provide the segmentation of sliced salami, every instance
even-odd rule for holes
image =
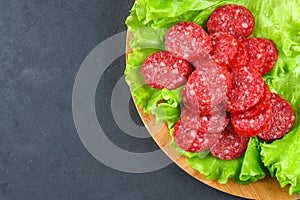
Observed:
[[[222,65],[228,65],[232,59],[233,59],[237,52],[238,48],[238,41],[232,36],[227,34],[221,33],[216,33],[211,36],[212,40],[213,49],[210,54],[212,55],[212,60],[213,58],[214,62]]]
[[[248,38],[243,40],[242,41],[242,42],[248,53],[248,57],[247,64],[248,67],[253,68],[260,72],[260,73],[266,59],[266,48],[264,42],[263,44],[259,38]]]
[[[259,38],[259,41],[265,45],[266,57],[265,61],[264,61],[263,65],[260,69],[259,72],[263,74],[263,75],[271,71],[274,67],[276,62],[277,62],[278,58],[278,51],[274,42],[270,40],[263,38]]]
[[[216,106],[212,107],[202,107],[202,108],[198,106],[198,104],[196,100],[196,98],[188,100],[187,93],[185,88],[183,88],[182,93],[182,101],[184,105],[185,108],[192,112],[196,114],[209,115],[213,115],[217,114],[226,110],[224,103],[221,103]]]
[[[234,115],[231,116],[231,119],[232,125],[236,133],[237,133],[241,136],[250,137],[258,135],[261,132],[265,129],[272,118],[272,114],[273,114],[271,105],[269,107],[264,110],[264,111],[253,117],[248,119],[244,118],[238,118]]]
[[[228,94],[230,89],[231,83],[230,74],[227,68],[227,67],[224,66],[213,62],[213,63],[208,64],[204,65],[196,69],[199,71],[209,84],[210,88],[210,92],[212,100],[211,101],[214,106],[218,104],[224,100]]]
[[[264,91],[263,95],[258,103],[253,107],[248,110],[245,111],[241,113],[235,115],[235,117],[240,118],[251,118],[265,110],[266,108],[271,106],[271,100],[270,102],[271,94],[271,93],[266,82],[264,82]]]
[[[217,9],[213,11],[207,23],[207,27],[210,34],[221,32],[232,35],[236,38],[239,39],[245,38],[252,34],[252,33],[254,29],[255,21],[253,16],[250,11],[246,8],[245,7],[233,4],[226,4],[228,5],[221,6],[217,8]]]
[[[212,110],[211,115],[220,113],[221,112],[226,111],[226,108],[224,103],[223,102],[219,104],[218,105],[213,107]]]
[[[185,108],[186,108],[192,112],[196,113],[197,114],[208,115],[213,113],[213,108],[212,110],[211,106],[200,106],[199,107],[198,98],[192,96],[189,91],[188,92],[186,87],[184,87],[182,91],[182,102]]]
[[[261,139],[266,141],[270,141],[281,138],[282,137],[291,130],[294,124],[295,120],[295,115],[294,111],[292,107],[287,101],[277,94],[273,93],[271,97],[271,103],[273,111],[273,116],[266,129],[263,131],[258,135]]]
[[[248,58],[248,54],[246,49],[243,44],[239,41],[238,40],[238,45],[237,52],[234,57],[232,61],[230,62],[228,66],[227,66],[230,72],[231,72],[235,69],[239,69],[238,68],[246,66],[246,65]]]
[[[197,62],[198,59],[207,58],[209,53],[212,49],[212,42],[209,36],[200,25],[192,22],[182,22],[175,25],[169,29],[167,33],[165,38],[165,42],[167,50],[176,54],[181,57],[186,59],[192,63]]]
[[[194,113],[185,108],[183,108],[181,112],[181,124],[186,127],[196,130],[201,133],[215,133],[223,131],[226,126],[227,126],[229,119],[229,115],[226,114],[226,111],[213,115],[202,115]]]
[[[177,145],[177,146],[186,151],[191,152],[198,152],[207,150],[211,148],[218,139],[220,134],[221,133],[212,133],[214,134],[208,133],[204,134],[196,131],[196,130],[181,125],[181,121],[179,121],[175,124],[174,129],[174,139]]]
[[[235,114],[245,111],[253,107],[258,103],[262,96],[264,92],[264,81],[261,74],[254,69],[246,67],[243,67],[236,70],[231,73],[231,89],[228,95],[228,100],[226,106],[227,110],[232,113]]]
[[[212,155],[220,159],[225,160],[232,160],[237,158],[241,156],[246,150],[248,145],[249,139],[248,137],[239,136],[234,130],[231,125],[230,123],[226,128],[221,134],[218,141],[216,143],[210,150]]]
[[[204,77],[202,72],[198,70],[195,70],[190,76],[187,83],[184,88],[183,91],[183,101],[184,105],[193,105],[196,109],[195,113],[196,112],[198,111],[200,115],[201,114],[205,115],[206,113],[204,112],[209,111],[210,111],[213,106],[211,100],[210,87],[208,83],[206,78]]]
[[[227,94],[229,90],[230,84],[230,76],[228,70],[224,67],[214,65],[210,68],[197,68],[192,74],[189,78],[187,83],[184,88],[182,92],[182,100],[185,106],[186,107],[191,110],[202,115],[207,115],[211,114],[214,107],[218,105],[225,100]]]
[[[169,52],[158,52],[148,57],[144,62],[142,66],[142,72],[146,82],[148,84],[152,87],[159,89],[166,88],[171,90],[177,88],[182,85],[186,82],[188,77],[193,71],[193,67],[187,60],[176,57],[175,55]]]

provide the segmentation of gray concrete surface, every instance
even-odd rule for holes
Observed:
[[[113,200],[162,199],[239,199],[213,189],[195,180],[174,164],[158,171],[144,174],[130,174],[113,170],[94,159],[83,146],[75,130],[72,114],[71,99],[73,83],[78,69],[86,56],[95,46],[108,37],[125,30],[124,21],[134,1],[104,0],[47,0],[43,1],[33,0],[0,0],[0,140],[0,200],[66,200],[77,199],[88,200],[109,199]],[[125,135],[115,124],[108,109],[106,114],[98,112],[99,120],[110,134],[110,139],[119,146],[130,151],[145,152],[157,149],[156,144],[150,139],[138,139]],[[98,88],[96,102],[99,107],[109,107],[112,88],[125,69],[125,60],[123,56],[114,62],[106,72],[106,76],[101,81]],[[137,123],[141,124],[132,103],[130,107],[134,119]]]

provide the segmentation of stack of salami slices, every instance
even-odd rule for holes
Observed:
[[[174,139],[178,147],[190,152],[198,152],[210,149],[212,155],[220,159],[230,160],[239,157],[245,152],[250,137],[257,136],[267,142],[283,137],[293,126],[295,119],[295,114],[290,104],[277,94],[271,93],[262,76],[273,69],[278,57],[276,46],[272,41],[264,38],[248,37],[253,33],[255,22],[253,15],[243,6],[230,4],[217,8],[211,15],[207,23],[208,34],[199,24],[191,22],[181,22],[170,28],[165,37],[165,43],[168,51],[156,53],[148,57],[142,66],[142,70],[146,83],[155,88],[160,89],[166,88],[171,90],[184,85],[182,92],[182,102],[181,117],[174,127]]]

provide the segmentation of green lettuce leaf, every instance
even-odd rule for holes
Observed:
[[[239,174],[239,179],[244,182],[254,182],[260,179],[263,179],[268,172],[261,161],[260,157],[260,153],[261,147],[260,148],[261,141],[260,143],[257,137],[252,137],[249,142],[248,147],[246,151],[244,156],[244,160],[242,164],[241,171],[240,176]]]
[[[232,160],[221,160],[216,158],[210,154],[203,158],[192,157],[192,158],[187,157],[187,161],[190,166],[205,175],[208,180],[216,180],[220,183],[223,184],[227,183],[228,179],[230,178],[234,181],[241,184],[247,184],[258,180],[264,178],[266,174],[265,171],[266,171],[260,160],[259,152],[260,150],[258,138],[254,137],[250,139],[246,153],[242,156],[236,159]]]
[[[181,87],[174,90],[169,90],[165,88],[161,90],[159,90],[149,98],[147,108],[146,106],[145,111],[155,115],[156,117],[156,123],[159,123],[167,120],[169,129],[173,127],[174,125],[178,120],[180,116],[180,111],[181,93],[182,87]]]
[[[256,20],[255,29],[253,36],[267,38],[274,41],[279,51],[279,58],[274,69],[264,77],[272,91],[278,93],[291,103],[296,113],[296,122],[292,131],[283,138],[270,144],[260,143],[257,138],[251,138],[245,155],[233,161],[225,161],[214,158],[210,154],[203,159],[203,155],[186,152],[177,147],[174,142],[173,146],[178,152],[186,156],[189,165],[206,175],[209,180],[217,180],[221,183],[226,183],[229,177],[240,183],[247,183],[255,181],[264,177],[266,173],[262,163],[267,167],[271,174],[277,178],[281,186],[290,185],[290,194],[300,193],[300,173],[297,167],[300,163],[298,156],[300,152],[300,129],[299,125],[300,109],[300,41],[300,0],[260,0],[254,1],[248,0],[146,0],[138,0],[134,5],[126,22],[128,29],[134,36],[130,43],[133,53],[128,54],[128,63],[125,71],[126,79],[136,103],[144,109],[146,113],[156,114],[157,122],[166,121],[171,129],[180,115],[180,89],[174,91],[166,90],[157,90],[145,84],[141,71],[141,66],[146,57],[156,52],[165,50],[164,37],[167,29],[178,22],[187,21],[196,22],[204,27],[212,11],[220,5],[233,3],[245,6],[252,12]]]

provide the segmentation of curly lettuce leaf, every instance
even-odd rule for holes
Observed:
[[[285,187],[286,185],[290,184],[289,193],[292,194],[300,193],[300,168],[299,170],[300,162],[300,147],[299,149],[300,143],[300,132],[299,128],[293,130],[293,131],[280,140],[275,141],[270,144],[261,144],[262,149],[261,153],[262,159],[264,163],[270,171],[271,175],[276,177],[280,183],[281,187]]]
[[[180,116],[180,111],[181,93],[182,87],[181,87],[174,90],[169,90],[165,88],[160,91],[159,89],[151,98],[149,98],[147,108],[146,106],[145,111],[155,115],[156,117],[156,123],[159,123],[167,120],[169,129],[173,127],[174,125],[178,120]]]
[[[293,73],[287,73],[281,72],[276,76],[268,77],[271,82],[271,88],[289,101],[293,107],[296,115],[296,121],[294,126],[292,130],[281,139],[275,141],[270,144],[261,144],[261,158],[266,167],[270,170],[271,175],[276,177],[282,188],[290,183],[289,194],[300,194],[300,172],[299,168],[300,164],[300,120],[300,88],[299,84],[300,78],[299,74],[300,66],[299,62],[300,58],[298,55],[297,58],[293,65],[289,65],[289,63],[285,63],[284,68],[294,67]]]
[[[247,149],[244,156],[244,160],[242,164],[241,171],[240,176],[239,174],[239,179],[244,182],[254,182],[260,179],[263,179],[268,172],[261,161],[260,156],[260,152],[261,148],[260,146],[261,142],[259,141],[257,137],[252,137],[249,142]]]
[[[188,165],[199,171],[206,176],[207,180],[216,180],[222,184],[226,184],[229,178],[238,183],[243,184],[247,184],[258,180],[264,178],[266,174],[263,166],[260,160],[259,152],[260,150],[259,143],[258,139],[255,137],[250,139],[246,153],[242,156],[236,159],[232,160],[221,160],[216,158],[210,154],[204,158],[195,158],[197,157],[187,158]]]

